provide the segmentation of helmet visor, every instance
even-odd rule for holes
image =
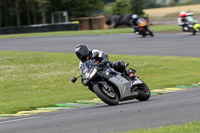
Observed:
[[[78,58],[82,61],[86,61],[87,59],[87,55],[83,55],[83,54],[77,52],[76,54]]]

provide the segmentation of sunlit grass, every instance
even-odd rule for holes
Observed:
[[[177,14],[181,12],[181,11],[192,12],[196,14],[196,13],[200,13],[200,4],[195,4],[193,5],[176,6],[172,7],[156,8],[150,9],[146,9],[143,11],[151,17],[160,17],[161,20],[161,17],[168,16],[166,15],[177,13]],[[178,17],[178,16],[179,15],[175,16]]]
[[[73,76],[77,76],[81,73],[78,67],[79,61],[74,54],[56,53],[28,52],[12,52],[0,51],[0,113],[12,113],[16,112],[20,110],[29,110],[37,107],[46,106],[51,106],[57,103],[70,102],[74,102],[80,99],[91,99],[97,97],[85,87],[81,84],[80,80],[74,84],[70,81]],[[149,86],[152,90],[153,89],[168,87],[172,87],[178,85],[184,85],[189,84],[196,83],[200,81],[200,58],[186,57],[175,57],[153,56],[142,56],[120,55],[110,55],[110,61],[117,61],[124,60],[130,63],[130,67],[131,67],[137,70],[137,75],[141,77]]]
[[[2,35],[0,35],[0,39],[12,38],[29,37],[47,36],[58,36],[75,35],[90,35],[107,34],[115,34],[128,33],[132,33],[132,28],[116,28],[118,29],[113,29],[97,30],[91,30],[75,31],[65,31],[49,32],[34,33],[18,34]],[[155,26],[150,26],[150,29],[154,32],[161,32],[176,31],[181,31],[181,28],[177,25],[157,25]]]

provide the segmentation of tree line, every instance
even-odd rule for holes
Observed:
[[[143,9],[147,7],[148,6],[158,6],[155,1],[157,0],[116,0],[116,1],[111,3],[107,5],[106,4],[105,11],[105,12],[111,16],[114,15],[118,15],[133,14],[144,15]]]
[[[102,11],[104,7],[104,3],[100,0],[0,0],[0,27],[4,27],[21,26],[25,25],[42,24],[51,23],[51,14],[52,12],[61,11],[68,11],[69,17],[72,18],[79,17],[83,17],[88,15],[93,12],[98,11]]]
[[[196,4],[200,4],[200,0],[172,0],[168,3],[166,4],[162,3],[158,3],[157,0],[115,0],[114,2],[110,3],[105,6],[105,12],[111,16],[113,15],[117,15],[132,14],[132,13],[140,15],[144,15],[143,9],[156,8],[165,7],[178,6],[187,5]],[[105,0],[105,1],[109,2],[106,0]],[[166,0],[162,0],[164,1]]]
[[[167,5],[163,5],[156,3],[156,0],[0,0],[0,28],[3,27],[10,27],[27,25],[51,23],[51,13],[58,11],[67,11],[69,15],[70,19],[78,17],[84,17],[90,15],[95,12],[103,12],[103,11],[109,15],[121,15],[133,13],[140,15],[144,15],[143,9],[150,8],[163,7]],[[189,4],[196,3],[200,2],[200,0],[185,0],[187,2],[184,4]],[[168,6],[173,5],[181,4],[180,3],[180,1],[184,1],[182,0],[173,0],[172,3]],[[105,9],[104,11],[104,5],[106,4]]]

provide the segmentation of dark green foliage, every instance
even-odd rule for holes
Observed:
[[[200,3],[200,0],[193,0],[193,2],[198,3]]]
[[[113,14],[116,15],[123,15],[128,13],[129,11],[129,2],[126,0],[117,0],[113,5]]]
[[[145,0],[130,0],[130,7],[131,5],[130,9],[131,13],[135,14],[142,15],[144,14],[143,10],[144,8]]]
[[[51,23],[51,14],[52,12],[63,11],[68,11],[69,16],[70,18],[79,17],[84,17],[91,14],[92,13],[98,11],[102,11],[104,7],[104,3],[100,0],[0,0],[0,27],[4,27],[19,26],[37,24],[47,23]]]
[[[172,0],[176,3],[179,3],[179,0]]]
[[[104,3],[102,1],[98,0],[63,0],[63,4],[65,5],[65,9],[67,9],[68,10],[70,15],[74,17],[84,17],[91,14],[92,12],[102,10],[104,7]]]
[[[115,1],[117,0],[102,0],[105,4],[110,3]]]
[[[162,7],[162,5],[157,3],[156,4],[156,0],[145,0],[145,4],[144,7],[145,9],[152,8],[158,8]]]

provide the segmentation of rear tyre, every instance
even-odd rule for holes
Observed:
[[[146,36],[145,32],[142,32],[142,37],[146,37]]]
[[[196,35],[196,30],[194,30],[192,35]]]
[[[141,29],[140,28],[139,33],[142,37],[146,37],[145,29]]]
[[[142,101],[147,101],[150,97],[151,95],[149,87],[144,83],[139,85],[138,84],[136,91],[138,92],[138,96],[136,98],[137,100]]]
[[[93,87],[93,89],[95,93],[101,100],[107,104],[112,106],[113,105],[117,105],[119,102],[119,98],[117,94],[114,90],[112,86],[109,86],[111,91],[108,90],[101,85],[97,84],[96,83]]]

